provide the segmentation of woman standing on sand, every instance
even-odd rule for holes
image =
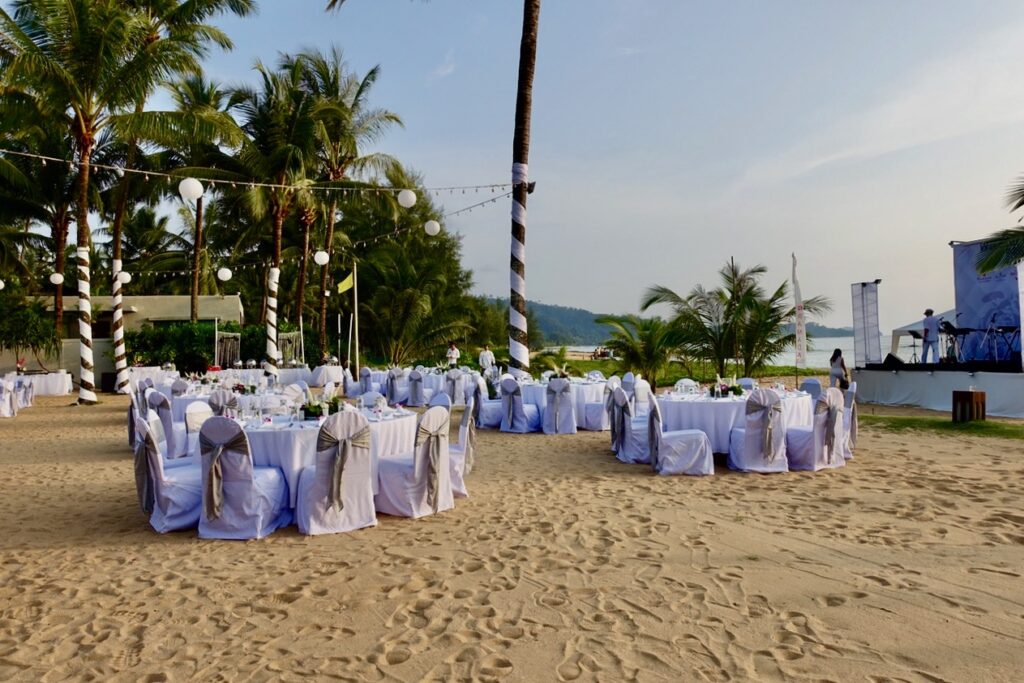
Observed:
[[[848,378],[848,372],[843,358],[841,349],[836,348],[833,353],[830,359],[830,387],[835,387],[840,385]]]

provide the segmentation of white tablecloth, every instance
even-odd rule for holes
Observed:
[[[57,372],[21,375],[16,377],[23,385],[30,384],[34,386],[34,395],[39,396],[56,396],[67,395],[73,391],[72,376],[63,369]]]
[[[323,386],[328,382],[332,382],[337,385],[341,384],[344,380],[345,376],[343,367],[339,365],[330,365],[328,366],[318,366],[312,373],[312,380],[308,383],[313,386]]]
[[[705,432],[711,443],[713,451],[717,453],[727,453],[729,449],[729,437],[732,427],[745,427],[745,415],[746,397],[733,397],[722,399],[712,399],[700,397],[678,398],[665,394],[657,396],[662,413],[664,430],[669,431],[688,429],[697,429]],[[812,425],[813,405],[810,394],[788,394],[782,399],[783,419],[786,427]]]
[[[313,384],[313,375],[307,365],[295,368],[280,368],[278,371],[278,383],[283,386],[295,383],[299,381],[305,381],[308,385]]]
[[[170,376],[177,377],[178,373],[174,371],[167,371],[155,366],[148,366],[144,367],[129,367],[129,382],[132,387],[136,389],[138,381],[147,377],[153,380],[155,385],[162,383]]]
[[[435,393],[446,390],[446,380],[445,375],[440,375],[431,373],[423,375],[423,387],[434,391]],[[454,405],[465,405],[465,390],[468,382],[471,378],[470,374],[463,373],[456,381]]]
[[[277,394],[249,394],[245,395],[236,395],[239,410],[270,410],[284,406],[287,402],[284,396]],[[184,395],[171,398],[172,418],[174,422],[184,422],[186,412],[188,405],[196,401],[209,403],[210,395],[205,393],[200,395]]]
[[[582,427],[585,421],[585,403],[599,403],[603,401],[606,382],[571,382],[571,389],[573,397],[574,410],[578,427]],[[547,403],[547,384],[540,383],[523,385],[522,390],[524,403],[536,405],[539,409],[543,418]]]
[[[316,466],[316,440],[319,430],[319,423],[310,421],[297,426],[284,425],[279,428],[249,428],[245,430],[249,440],[254,464],[258,466],[275,466],[281,468],[288,483],[291,508],[295,507],[299,476],[305,467]],[[417,422],[415,413],[404,415],[376,422],[370,419],[372,473],[374,493],[378,492],[377,476],[379,459],[410,451],[414,449]]]

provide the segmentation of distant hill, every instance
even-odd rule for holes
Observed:
[[[604,315],[582,309],[532,302],[528,302],[528,308],[533,314],[544,336],[545,344],[551,346],[564,345],[568,346],[579,345],[584,346],[601,344],[608,339],[608,327],[595,322],[595,319]],[[492,298],[507,305],[507,299]]]
[[[807,331],[810,336],[818,338],[843,337],[850,337],[854,335],[853,327],[847,327],[835,328],[821,325],[816,323],[811,322],[807,324]],[[794,330],[794,325],[788,325],[784,327],[786,333],[790,333]]]

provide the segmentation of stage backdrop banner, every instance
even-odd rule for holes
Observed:
[[[863,368],[870,363],[882,363],[878,307],[878,282],[862,282],[851,284],[854,337],[855,367]]]
[[[966,328],[975,330],[965,336],[961,349],[964,360],[1010,360],[1012,353],[1020,351],[1020,336],[1010,331],[1021,328],[1021,296],[1019,272],[1020,266],[1007,267],[985,274],[979,274],[976,265],[979,257],[990,246],[988,239],[971,242],[953,242],[954,280],[957,320],[949,322],[959,328]]]

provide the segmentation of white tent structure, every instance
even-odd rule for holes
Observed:
[[[890,354],[899,357],[899,350],[903,339],[910,336],[912,331],[921,334],[923,329],[923,314],[919,319],[900,327],[893,329],[892,334]],[[955,326],[956,324],[956,308],[936,314],[936,316],[940,321],[944,320]],[[939,353],[942,354],[943,350],[940,349]],[[906,361],[910,359],[902,359]]]

